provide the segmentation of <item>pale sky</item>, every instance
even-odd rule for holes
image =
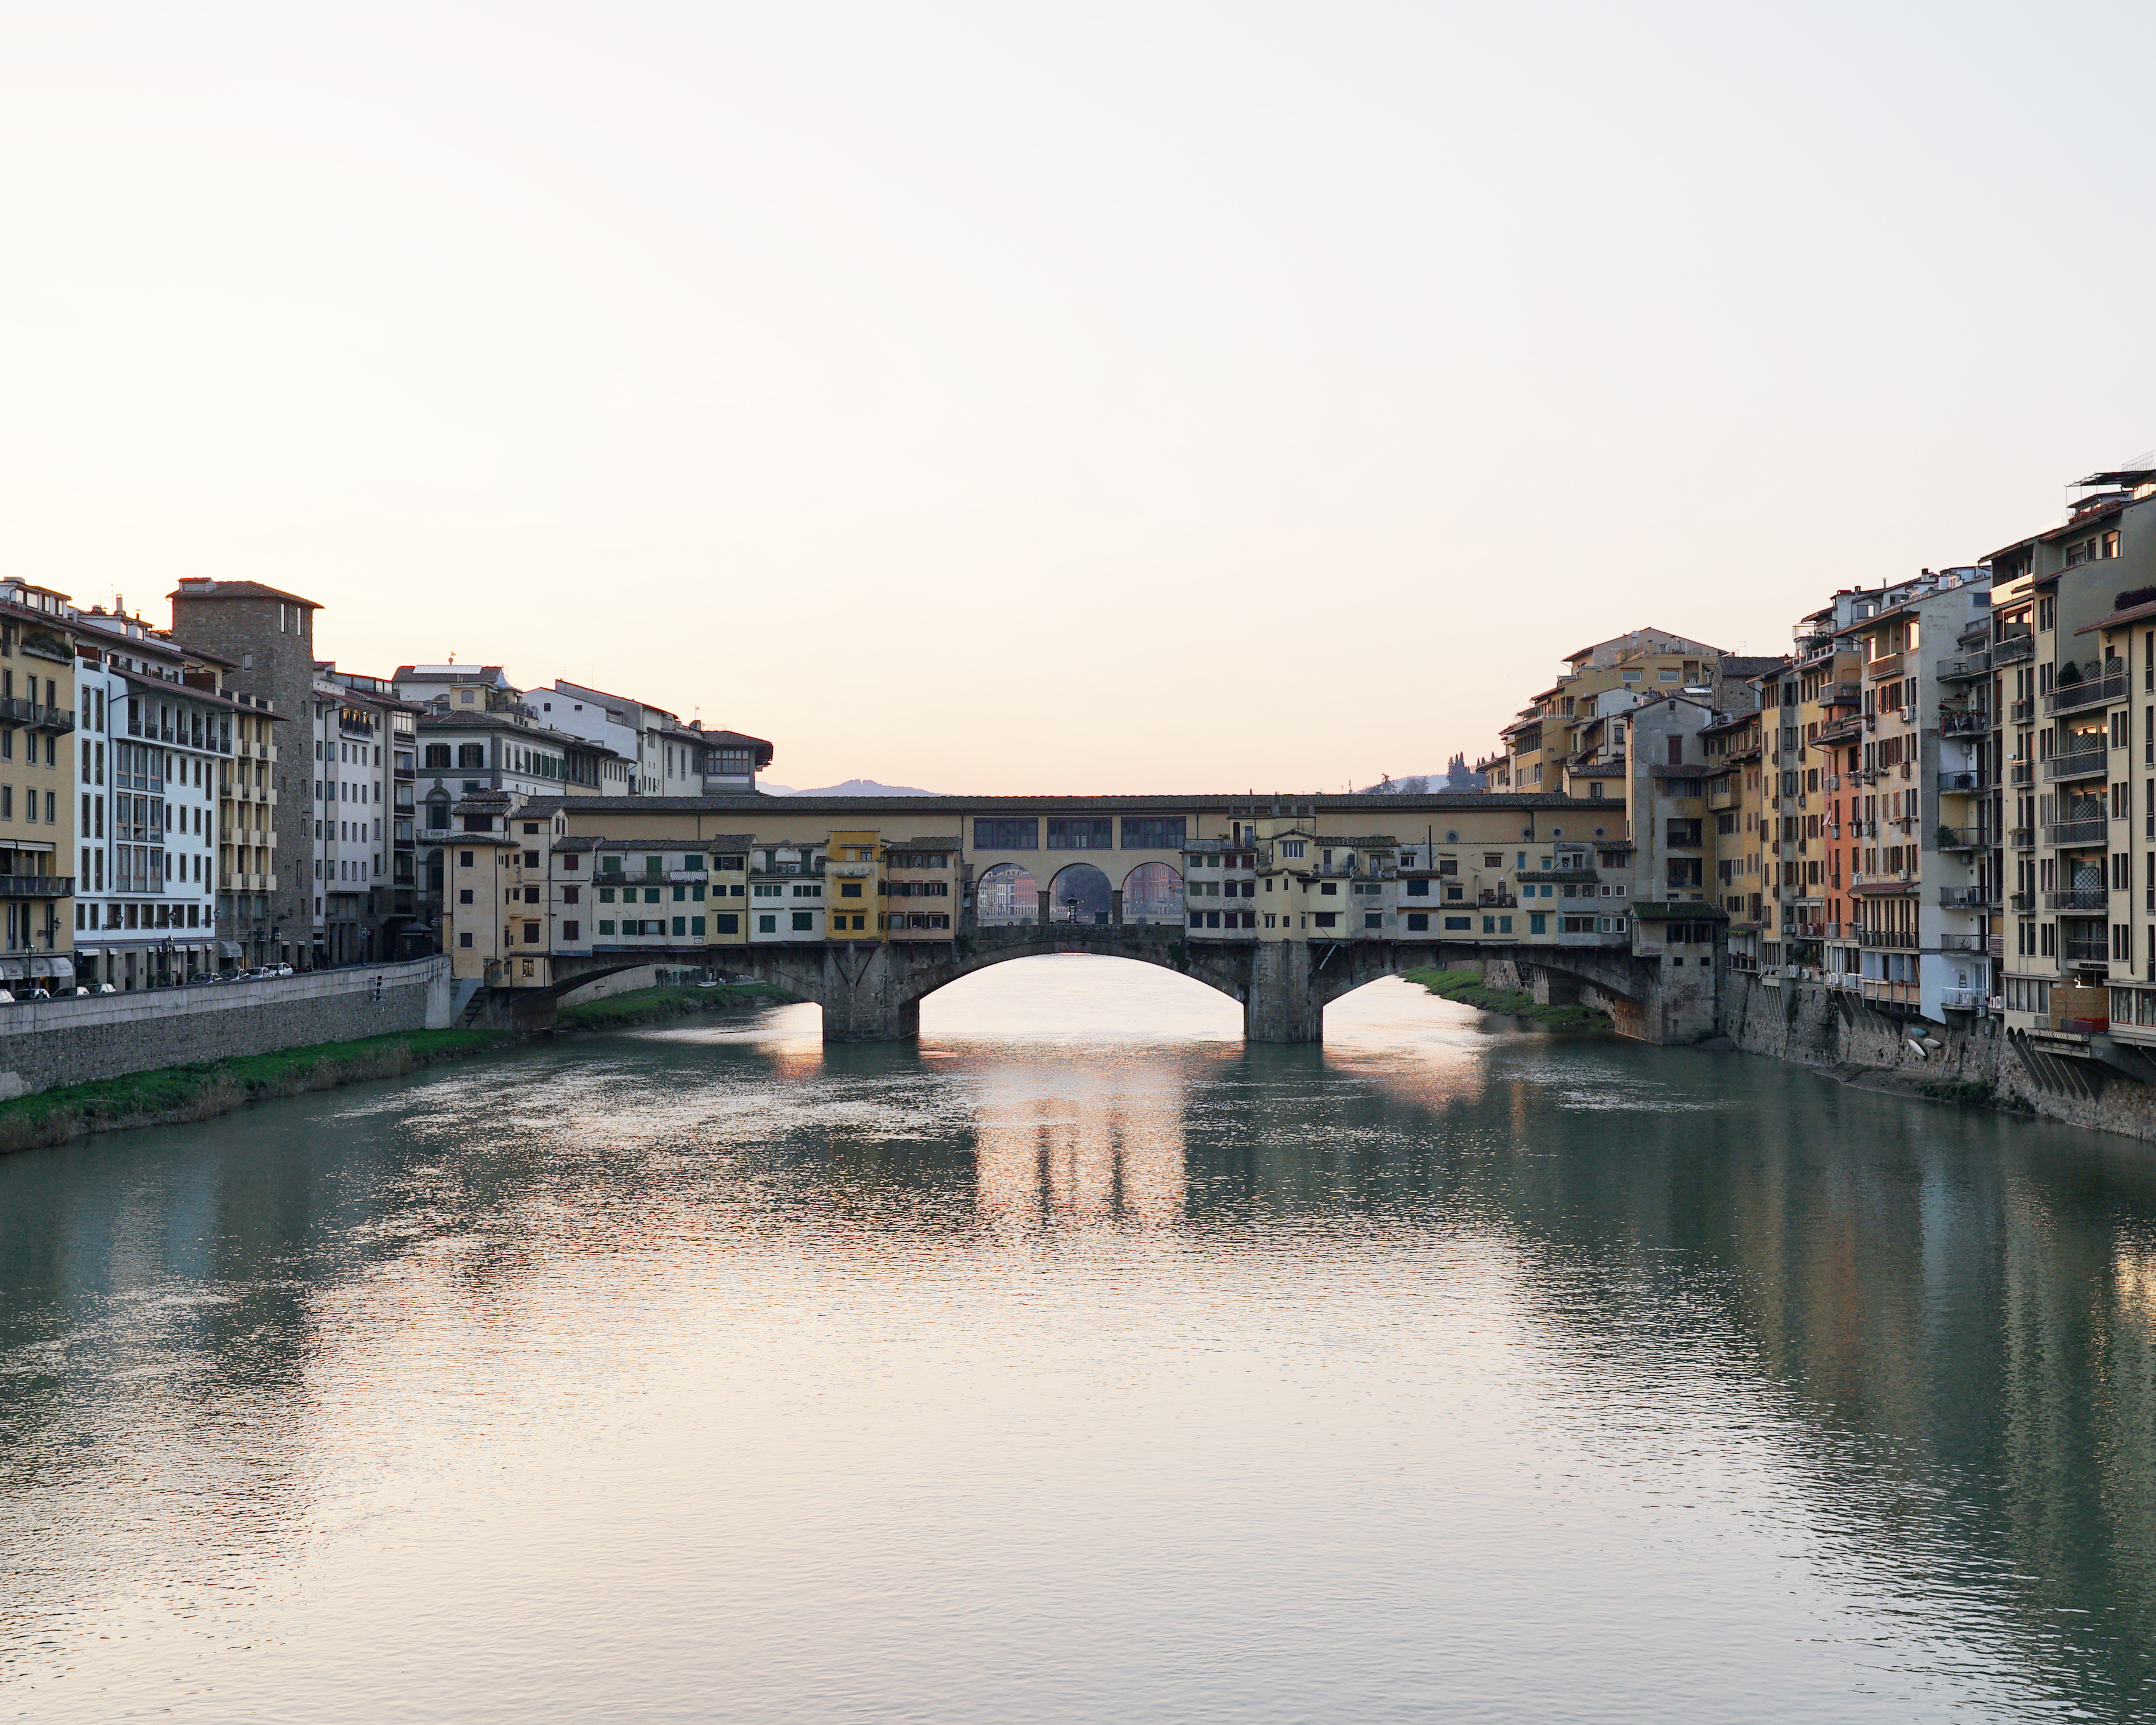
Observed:
[[[803,787],[860,775],[953,792],[1335,789],[1479,751],[1570,649],[1645,624],[1758,653],[1832,589],[1969,560],[2059,516],[2064,482],[2156,446],[2145,311],[2156,270],[2136,175],[2149,157],[2150,8],[2015,4],[1029,4],[52,5],[0,3],[0,570],[164,620],[178,578],[259,578],[321,600],[321,648],[358,671],[443,659],[501,663],[527,685],[565,675],[774,739],[773,779]]]

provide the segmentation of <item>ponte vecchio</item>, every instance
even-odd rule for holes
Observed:
[[[543,1024],[559,997],[601,976],[652,965],[761,978],[821,1006],[827,1040],[888,1042],[915,1034],[921,998],[983,966],[1041,953],[1088,952],[1159,965],[1192,977],[1240,1001],[1251,1042],[1317,1043],[1326,1003],[1379,977],[1427,966],[1471,967],[1546,1001],[1576,1000],[1610,1011],[1620,1032],[1654,1042],[1691,1041],[1711,1032],[1722,911],[1689,886],[1683,856],[1681,817],[1661,833],[1633,831],[1622,800],[1596,803],[1560,796],[1440,792],[1419,794],[791,798],[569,797],[523,802],[481,792],[455,805],[444,851],[444,940],[472,1017]],[[1650,794],[1682,800],[1681,780]]]

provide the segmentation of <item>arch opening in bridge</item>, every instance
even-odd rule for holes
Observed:
[[[1214,983],[1138,959],[1095,953],[1057,953],[1013,958],[973,970],[924,995],[919,1004],[919,1026],[923,1036],[1095,1041],[1234,1041],[1243,1034],[1242,1009],[1235,998]]]
[[[975,898],[976,921],[983,927],[1036,922],[1038,917],[1038,886],[1030,872],[1018,864],[999,864],[984,871],[977,883]]]
[[[1181,926],[1184,913],[1183,877],[1173,866],[1156,861],[1140,864],[1127,875],[1123,886],[1123,919],[1126,923],[1168,923]]]
[[[1058,872],[1050,885],[1050,921],[1106,926],[1110,922],[1114,895],[1106,875],[1090,864],[1078,863],[1067,865]]]

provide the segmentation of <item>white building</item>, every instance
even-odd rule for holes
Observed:
[[[135,619],[95,608],[72,614],[85,629],[76,670],[76,762],[80,794],[74,942],[78,982],[92,988],[108,983],[123,991],[174,983],[232,966],[240,954],[221,950],[216,931],[218,795],[233,755],[233,701],[220,691],[224,661],[187,648]],[[91,629],[110,638],[90,656]]]

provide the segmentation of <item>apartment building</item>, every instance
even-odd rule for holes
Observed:
[[[218,656],[182,647],[137,619],[100,607],[77,612],[74,760],[77,798],[77,894],[73,912],[78,983],[126,991],[176,983],[234,967],[244,955],[218,932],[221,808],[241,708],[221,687],[228,666]]]
[[[684,723],[674,712],[559,678],[550,690],[533,691],[526,699],[542,721],[603,746],[625,764],[628,788],[632,794],[672,797],[755,793],[757,775],[771,763],[773,747],[767,741],[727,730],[706,731],[699,719]]]
[[[2118,1060],[2118,1049],[2156,1044],[2156,469],[2102,471],[2081,481],[2066,521],[1994,552],[1990,561],[1999,595],[1991,670],[2000,717],[1996,745],[2014,800],[2004,860],[2011,874],[2000,990],[2008,1029],[2054,1055]]]
[[[313,815],[308,870],[311,881],[311,963],[329,966],[424,956],[434,949],[435,925],[419,908],[415,829],[417,705],[399,698],[387,679],[339,670],[332,661],[318,665],[309,711]]]
[[[74,988],[73,930],[77,803],[74,793],[77,714],[74,703],[74,630],[67,596],[11,578],[0,583],[0,910],[5,939],[0,942],[0,988]]]

